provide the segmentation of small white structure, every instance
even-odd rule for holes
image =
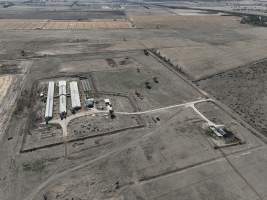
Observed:
[[[107,108],[108,111],[110,112],[114,111],[113,110],[112,106],[108,105]]]
[[[113,107],[111,105],[107,105],[107,109],[110,115],[111,119],[115,118]]]
[[[81,105],[79,93],[77,81],[73,81],[71,82],[70,83],[70,87],[71,97],[72,109],[75,110],[80,109],[81,107]]]
[[[215,133],[217,137],[222,137],[226,135],[226,131],[225,133],[224,128],[225,128],[224,125],[217,125],[213,126],[209,126],[210,129]]]
[[[51,80],[48,84],[47,100],[46,103],[45,118],[45,119],[47,123],[49,119],[50,120],[53,116],[53,106],[54,90],[54,82],[52,81]]]
[[[66,114],[67,110],[66,109],[66,81],[59,81],[59,110],[61,118],[63,118]]]
[[[106,105],[111,105],[110,100],[111,99],[104,99],[105,105],[108,106]]]

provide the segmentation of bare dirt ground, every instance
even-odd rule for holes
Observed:
[[[257,125],[266,122],[258,113],[265,115],[265,64],[250,66],[243,65],[239,69],[219,74],[225,70],[236,68],[241,64],[261,59],[265,51],[266,35],[266,28],[239,24],[239,18],[228,16],[179,16],[171,9],[163,9],[157,17],[157,9],[145,12],[150,16],[138,16],[140,12],[131,10],[129,20],[134,23],[133,17],[138,28],[126,29],[122,28],[99,30],[95,29],[75,30],[0,30],[1,61],[11,63],[29,62],[26,71],[17,70],[12,64],[1,71],[2,75],[9,75],[14,72],[16,77],[24,78],[23,84],[15,89],[9,89],[11,99],[18,95],[13,106],[9,107],[10,120],[0,142],[0,200],[56,200],[120,199],[139,200],[143,199],[174,200],[267,200],[266,179],[267,155],[266,140],[261,137],[230,108],[235,109],[243,118],[256,120]],[[114,106],[116,118],[114,122],[106,116],[91,119],[95,114],[83,107],[75,116],[83,116],[72,121],[66,129],[70,136],[77,135],[78,140],[68,140],[64,126],[39,124],[43,117],[36,121],[36,116],[43,112],[45,103],[39,104],[40,95],[36,88],[39,82],[50,80],[64,79],[87,80],[92,88],[86,94],[97,99],[110,98]],[[216,149],[205,128],[207,121],[187,103],[206,98],[210,93],[228,106],[223,105],[216,100],[214,104],[206,103],[196,105],[197,109],[212,121],[224,124],[246,142],[242,144]],[[146,48],[165,49],[169,48],[174,50],[166,53],[178,57],[178,62],[184,59],[185,68],[194,80],[207,79],[197,82],[208,94],[203,93],[182,74],[174,70],[169,63],[150,52],[148,56],[143,53]],[[58,101],[55,100],[54,112],[55,116],[54,120],[58,119]],[[75,115],[68,110],[69,119],[74,119]],[[118,15],[111,12],[110,20]],[[46,147],[30,149],[41,144]],[[46,15],[36,17],[48,20]],[[142,126],[138,126],[141,117]],[[68,96],[67,101],[69,107],[70,100]],[[55,146],[57,139],[61,142]],[[82,115],[86,112],[91,115]]]
[[[161,54],[169,58],[174,63],[179,65],[184,73],[192,80],[197,80],[204,79],[214,74],[229,70],[248,63],[262,59],[266,58],[267,44],[266,46],[265,40],[256,40],[252,41],[242,41],[234,42],[223,45],[218,45],[215,47],[211,45],[203,45],[199,44],[195,46],[184,47],[180,48],[166,48],[160,49]]]
[[[89,199],[93,198],[102,199],[114,198],[139,199],[177,199],[177,195],[181,199],[199,199],[200,196],[208,196],[213,199],[257,199],[249,187],[244,185],[243,180],[238,177],[233,170],[224,159],[220,159],[220,152],[212,149],[211,144],[207,141],[203,132],[199,132],[202,121],[191,111],[186,109],[177,109],[179,114],[169,118],[167,122],[155,131],[140,138],[119,151],[111,152],[105,156],[96,160],[96,161],[72,170],[69,175],[63,174],[64,179],[54,181],[56,182],[43,191],[46,196],[52,199],[56,197],[63,200],[66,195],[71,198]],[[82,192],[87,184],[91,189],[86,193]],[[196,168],[198,163],[204,163]],[[189,147],[192,151],[186,151]],[[82,177],[85,171],[87,175]],[[246,187],[245,191],[240,188]],[[164,192],[160,191],[164,188]]]
[[[52,21],[45,20],[39,21],[41,20],[21,20],[15,19],[17,20],[0,20],[0,29],[3,30],[21,30],[19,29],[26,30],[38,30],[42,29],[55,30],[61,29],[65,30],[70,29],[70,30],[85,29],[115,29],[130,28],[131,26],[129,22],[125,21],[101,21],[89,22],[73,21],[69,20],[61,21],[52,20]]]
[[[41,10],[33,9],[24,10],[26,9],[17,10],[13,10],[11,7],[10,9],[1,9],[0,19],[41,19],[62,20],[79,20],[106,19],[104,18],[111,19],[109,18],[120,19],[125,18],[125,15],[123,11],[116,10],[112,11],[107,11],[99,10],[101,11],[93,10],[88,11],[78,10],[66,10],[59,12],[58,12],[54,10],[40,9]]]
[[[10,75],[6,75],[4,76],[0,76],[0,116],[1,114],[0,123],[0,138],[1,138],[3,133],[4,133],[7,126],[7,123],[10,116],[9,110],[10,110],[12,106],[12,101],[13,103],[15,99],[14,96],[16,96],[14,92],[13,94],[10,90],[12,90],[12,87],[15,91],[16,89],[17,88],[13,88],[12,84],[16,84],[17,79],[16,78],[15,76]]]
[[[11,64],[3,63],[5,64],[0,64],[0,116],[1,114],[0,123],[0,138],[3,137],[3,133],[5,132],[12,114],[16,107],[17,98],[19,97],[21,90],[20,92],[20,87],[22,86],[24,78],[24,74],[27,70],[30,64],[30,62],[21,62],[17,63],[16,61]]]
[[[9,89],[9,87],[11,84],[12,80],[12,76],[7,75],[5,76],[1,76],[0,79],[0,102],[2,101],[6,94],[8,89]]]
[[[262,61],[254,64],[241,67],[237,69],[228,71],[224,73],[219,74],[207,79],[203,80],[197,83],[206,91],[207,91],[213,95],[219,100],[230,106],[234,110],[251,125],[260,131],[262,134],[267,135],[267,123],[266,119],[267,115],[266,92],[267,88],[266,84],[267,72],[267,64],[266,59]]]
[[[204,29],[206,28],[210,29],[214,29],[218,28],[221,29],[232,28],[236,27],[237,24],[239,24],[239,19],[238,17],[228,16],[223,17],[214,15],[202,16],[183,16],[171,15],[167,14],[169,15],[157,16],[150,16],[146,15],[142,16],[130,16],[133,20],[133,22],[137,28],[156,28],[161,29],[170,28],[182,30],[192,30],[193,28],[197,29],[199,28]]]

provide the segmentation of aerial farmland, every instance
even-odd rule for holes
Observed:
[[[265,2],[259,2],[256,7],[254,2],[208,2],[136,1],[28,1],[26,2],[2,2],[0,9],[0,200],[178,200],[267,200],[267,145],[267,100],[267,60],[267,36]]]

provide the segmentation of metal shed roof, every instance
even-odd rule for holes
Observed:
[[[60,99],[59,105],[59,109],[60,113],[66,113],[66,81],[59,81],[59,101]]]
[[[84,91],[88,91],[92,90],[88,79],[83,79],[85,80],[81,80],[82,87]]]
[[[46,103],[45,118],[47,119],[51,119],[53,115],[53,106],[54,90],[54,82],[52,81],[51,80],[48,84],[47,100]]]
[[[72,109],[76,109],[81,107],[79,92],[78,87],[77,81],[74,81],[70,82],[70,87],[71,97]]]

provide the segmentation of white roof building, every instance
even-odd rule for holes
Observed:
[[[53,115],[53,106],[54,90],[54,82],[52,81],[51,80],[48,84],[47,100],[46,103],[45,118],[47,120],[51,119]]]
[[[113,111],[113,110],[112,106],[108,105],[107,108],[108,111]]]
[[[79,93],[77,81],[73,81],[69,83],[71,84],[70,85],[71,99],[72,109],[77,109],[81,108],[81,105]]]
[[[110,99],[104,99],[104,101],[106,105],[110,105]]]
[[[59,105],[59,110],[60,114],[62,114],[66,113],[66,81],[59,81],[59,102],[60,100]]]

